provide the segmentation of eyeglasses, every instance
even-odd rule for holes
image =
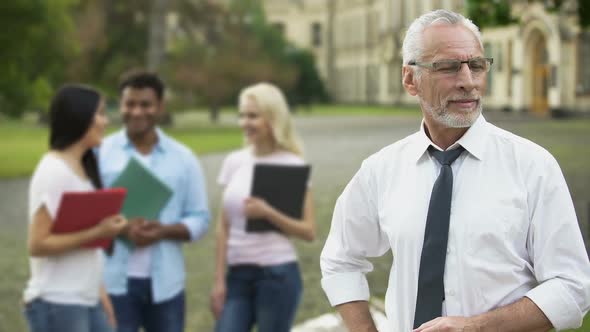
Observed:
[[[477,74],[484,73],[489,71],[493,62],[493,58],[485,58],[479,57],[463,61],[457,60],[444,60],[432,62],[418,62],[413,60],[407,63],[408,65],[417,66],[427,68],[434,72],[446,74],[454,74],[458,72],[461,68],[463,63],[466,63],[473,74]]]

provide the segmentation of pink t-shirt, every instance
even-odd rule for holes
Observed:
[[[304,165],[303,159],[290,152],[282,151],[261,157],[255,157],[248,147],[231,153],[224,159],[218,179],[218,183],[224,186],[223,199],[223,207],[229,226],[227,257],[227,265],[252,264],[263,266],[276,265],[296,261],[297,257],[293,244],[284,234],[277,232],[264,232],[258,233],[246,232],[246,218],[244,214],[244,200],[250,196],[254,164],[259,163],[289,165]]]

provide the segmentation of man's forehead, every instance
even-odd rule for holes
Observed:
[[[143,99],[141,100],[149,99],[153,99],[157,100],[157,95],[153,88],[146,87],[140,88],[132,87],[128,86],[123,89],[122,93],[122,97],[126,99]]]
[[[475,56],[481,56],[482,50],[477,38],[473,32],[463,25],[448,25],[438,24],[425,28],[423,35],[423,55],[425,58],[444,57],[463,57],[467,58]]]

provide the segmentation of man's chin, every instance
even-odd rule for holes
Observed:
[[[139,127],[127,126],[127,134],[132,137],[138,137],[142,136],[146,134],[150,131],[150,128],[143,127]]]
[[[479,109],[477,109],[467,113],[461,113],[455,112],[451,113],[447,113],[446,116],[439,118],[439,122],[449,128],[467,128],[473,125],[479,116]]]

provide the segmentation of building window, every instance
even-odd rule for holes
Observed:
[[[316,22],[314,22],[311,27],[312,46],[315,47],[320,47],[322,44],[322,27],[320,23]]]
[[[497,43],[496,50],[496,55],[494,59],[494,67],[495,65],[497,71],[500,72],[503,70],[503,47],[502,43]]]
[[[494,67],[492,67],[492,68],[487,74],[487,88],[486,95],[489,95],[488,96],[492,94],[493,86],[493,77]],[[488,57],[493,57],[494,52],[493,48],[492,43],[484,43],[485,56]]]
[[[578,54],[577,69],[578,75],[577,79],[576,94],[590,94],[590,33],[584,32],[580,34],[578,42]]]
[[[392,96],[399,92],[400,91],[399,89],[401,78],[400,70],[398,65],[393,63],[388,65],[388,93]]]
[[[379,69],[377,65],[368,65],[366,69],[367,77],[366,91],[367,101],[372,104],[378,102],[380,82],[379,81],[380,77],[379,76]]]
[[[490,96],[492,93],[492,85],[494,82],[492,78],[493,78],[494,71],[494,67],[492,65],[492,69],[488,72],[487,77],[487,85],[488,87],[486,91],[486,96]],[[485,57],[493,57],[494,55],[494,50],[492,44],[493,43],[484,43],[483,45]]]
[[[512,60],[513,44],[512,40],[508,41],[506,63],[508,81],[507,88],[507,93],[508,97],[512,97],[512,85],[513,65]]]

